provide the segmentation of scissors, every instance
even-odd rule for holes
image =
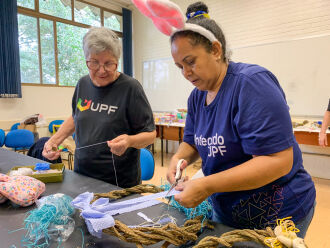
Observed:
[[[184,160],[185,159],[180,159],[177,164],[176,166],[176,170],[175,181],[171,186],[169,190],[165,196],[166,198],[170,192],[176,187],[178,183],[181,178],[182,174],[182,172],[180,168],[182,163]],[[170,203],[170,200],[169,201]]]

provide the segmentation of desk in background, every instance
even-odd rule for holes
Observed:
[[[168,152],[168,140],[175,141],[179,141],[179,143],[181,143],[183,139],[184,129],[185,124],[183,123],[173,123],[169,124],[154,124],[156,125],[157,137],[159,137],[161,140],[161,166],[163,166],[163,152],[164,148],[163,144],[163,140],[166,140],[166,152]]]
[[[161,164],[163,167],[164,161],[163,155],[164,147],[163,142],[165,139],[166,143],[166,153],[168,150],[168,140],[175,141],[179,141],[179,143],[181,143],[183,139],[184,131],[185,124],[181,123],[177,123],[165,124],[156,123],[155,126],[156,124],[157,137],[161,139]],[[319,145],[318,140],[319,130],[298,128],[294,128],[293,130],[298,144],[314,145],[317,146]],[[328,129],[327,131],[327,135],[328,143],[330,146],[330,134],[329,136],[330,131]]]
[[[298,144],[311,145],[318,146],[319,144],[318,139],[320,131],[320,130],[305,128],[293,128],[294,134],[298,143]],[[327,131],[327,137],[328,145],[330,145],[330,134],[329,136],[330,131],[328,129]]]

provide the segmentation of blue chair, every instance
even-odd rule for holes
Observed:
[[[21,152],[25,153],[34,143],[34,135],[31,131],[24,129],[19,129],[17,130],[9,131],[6,136],[5,141],[5,146],[9,148],[13,148],[15,150],[13,151]]]
[[[54,130],[54,125],[58,127],[62,124],[63,124],[64,120],[54,120],[50,122],[48,128],[50,133],[53,134],[55,133],[53,132],[57,130]]]
[[[0,129],[0,146],[1,148],[4,144],[5,140],[5,134],[4,130]]]
[[[19,121],[18,123],[13,124],[11,127],[10,131],[17,130],[19,125],[20,125]]]
[[[141,180],[149,180],[153,178],[155,167],[155,163],[154,158],[152,154],[148,149],[144,148],[140,150],[140,158],[141,176]]]
[[[53,134],[55,133],[60,126],[61,125],[63,124],[64,120],[54,120],[50,122],[48,128],[50,133]],[[73,170],[74,156],[67,148],[65,148],[61,151],[68,153],[68,166],[70,170]],[[75,132],[72,137],[74,138]]]

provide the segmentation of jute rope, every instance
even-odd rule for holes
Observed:
[[[221,244],[222,245],[226,247],[232,247],[234,243],[238,242],[251,241],[265,245],[264,240],[267,237],[275,237],[275,235],[273,231],[270,227],[267,227],[266,230],[251,230],[249,229],[235,230],[224,233],[219,237],[209,236],[202,239],[194,248],[214,248]]]
[[[109,234],[115,236],[124,241],[132,243],[135,243],[138,248],[142,248],[144,244],[145,245],[151,245],[155,244],[159,242],[165,241],[161,247],[165,248],[172,244],[176,246],[182,245],[191,240],[195,241],[198,238],[197,233],[201,230],[202,226],[201,221],[201,215],[195,219],[187,220],[182,227],[179,227],[173,223],[169,223],[161,227],[144,227],[130,228],[116,219],[115,226],[103,230],[104,233]],[[203,227],[207,226],[210,228],[214,228],[206,222],[207,221],[203,221]]]
[[[116,190],[105,193],[94,193],[94,197],[92,202],[93,202],[99,198],[102,198],[119,199],[126,196],[133,194],[150,193],[158,193],[164,191],[164,189],[161,189],[161,188],[154,185],[148,184],[141,184],[133,187],[120,190]]]
[[[164,241],[162,248],[166,248],[171,244],[178,246],[186,243],[189,241],[197,241],[197,233],[204,227],[213,228],[213,226],[206,221],[201,224],[202,216],[196,218],[191,220],[187,220],[182,227],[179,227],[175,224],[169,223],[161,227],[141,227],[131,228],[119,221],[115,219],[115,226],[103,230],[103,232],[117,237],[126,242],[135,243],[138,248],[142,248],[145,245],[152,245]],[[276,237],[273,231],[269,226],[264,230],[249,230],[251,229],[234,230],[223,234],[219,237],[209,236],[202,239],[194,248],[205,248],[216,247],[220,244],[226,247],[232,247],[235,242],[252,241],[257,243],[264,244],[264,239],[267,237]],[[132,194],[149,193],[157,193],[164,190],[154,185],[146,184],[142,184],[127,189],[111,191],[107,193],[95,193],[93,201],[101,197],[104,197],[114,199],[118,199]]]

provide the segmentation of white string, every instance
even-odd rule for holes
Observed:
[[[113,168],[114,168],[116,183],[117,187],[119,187],[118,183],[116,170],[114,160],[113,153],[111,153],[112,155]]]
[[[107,141],[103,141],[105,142],[101,142],[90,145],[85,146],[77,148],[76,149],[76,150],[85,148],[97,145],[105,143],[107,143]]]

